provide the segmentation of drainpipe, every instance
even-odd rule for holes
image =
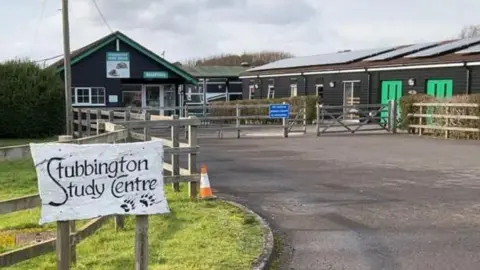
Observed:
[[[302,71],[301,76],[303,77],[304,81],[304,95],[307,96],[307,88],[308,90],[307,84],[308,86],[307,75],[306,77]]]
[[[466,72],[466,94],[471,94],[471,69],[467,66],[465,64]]]
[[[366,71],[368,70],[366,68],[365,70],[367,73],[367,88],[368,86],[367,95],[367,104],[371,104],[371,73]]]

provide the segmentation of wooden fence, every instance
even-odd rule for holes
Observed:
[[[164,170],[171,172],[170,176],[164,176],[164,183],[173,185],[174,191],[179,191],[179,182],[188,182],[189,196],[196,199],[200,176],[197,172],[197,154],[199,150],[197,143],[197,128],[200,124],[200,120],[194,117],[187,119],[176,119],[176,117],[166,120],[143,120],[149,119],[148,115],[131,114],[127,111],[121,113],[108,110],[109,120],[119,116],[115,123],[107,122],[100,117],[93,119],[97,122],[92,123],[91,114],[92,110],[74,109],[81,117],[74,122],[81,127],[76,134],[85,136],[60,142],[67,143],[86,144],[109,143],[126,143],[131,140],[164,140],[164,155],[171,155],[171,162],[163,164]],[[0,267],[8,266],[23,261],[57,250],[57,257],[61,260],[58,265],[69,265],[76,262],[76,244],[95,232],[105,222],[106,218],[97,218],[75,232],[75,222],[57,222],[57,237],[38,243],[0,254]],[[40,199],[38,195],[33,195],[0,202],[0,215],[33,208],[40,206]],[[0,148],[0,154],[5,159],[12,160],[25,158],[31,155],[28,145],[13,147]],[[151,129],[157,127],[171,127],[171,139],[165,139],[151,136]],[[148,231],[148,218],[144,216],[137,216],[137,224],[136,231],[140,231],[146,237],[144,232]],[[188,128],[188,143],[180,143],[178,130],[181,125]],[[179,160],[181,154],[188,154],[188,168],[181,168]],[[116,216],[115,221],[117,229],[123,227],[124,221],[124,216]],[[144,249],[147,242],[143,241],[141,245],[135,245],[136,253],[142,252],[138,249]],[[96,117],[107,113],[95,110]],[[96,135],[87,136],[94,129]],[[142,129],[141,133],[135,130]],[[86,118],[82,119],[84,114]]]
[[[480,124],[479,105],[477,104],[465,103],[413,103],[414,112],[407,115],[412,119],[409,125],[410,130],[415,128],[420,137],[426,133],[432,133],[437,134],[442,133],[445,138],[450,138],[452,132],[480,133]]]
[[[290,107],[290,118],[286,119],[270,119],[268,111],[269,104],[244,105],[211,105],[198,107],[185,106],[183,115],[188,115],[189,110],[201,108],[205,110],[207,116],[198,116],[197,119],[201,122],[197,128],[201,131],[216,132],[219,139],[224,137],[224,131],[233,131],[238,139],[241,137],[242,131],[266,129],[279,129],[279,136],[286,137],[291,133],[301,133],[305,134],[307,131],[306,105],[299,107]],[[170,120],[178,119],[181,120],[190,119],[187,117],[178,118],[178,115],[166,116],[155,115],[148,113],[134,113],[130,112],[131,108],[123,108],[123,112],[119,107],[114,110],[74,109],[74,114],[75,136],[80,137],[86,135],[103,132],[106,120],[104,119],[107,115],[108,121],[119,124],[133,120],[145,121]],[[179,107],[173,107],[171,108],[162,108],[162,110],[175,110]],[[162,125],[155,125],[151,128],[156,129],[163,127]],[[189,134],[186,126],[181,126],[180,129],[185,128],[185,134]],[[100,119],[99,121],[92,119]]]

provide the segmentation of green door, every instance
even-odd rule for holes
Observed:
[[[453,81],[451,80],[428,80],[427,83],[427,95],[433,96],[437,98],[448,98],[452,97],[453,91]],[[426,113],[429,114],[433,114],[434,107],[428,107]],[[427,117],[426,121],[428,125],[432,125],[433,121],[431,117]]]
[[[427,95],[430,95],[439,98],[448,98],[452,97],[453,91],[453,81],[451,80],[428,80],[427,83]]]
[[[402,95],[402,81],[398,80],[399,81],[382,81],[381,86],[381,104],[388,104],[388,101],[391,100],[399,101]],[[388,111],[384,110],[382,110],[381,115],[381,120],[382,122],[386,122],[388,117]],[[398,109],[397,116],[397,118],[400,112]]]

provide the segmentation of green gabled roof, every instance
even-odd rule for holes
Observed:
[[[197,80],[193,76],[184,70],[170,63],[166,60],[154,53],[120,32],[116,31],[92,43],[72,52],[71,55],[71,64],[73,65],[77,63],[117,39],[122,41],[153,60],[160,64],[164,66],[171,71],[175,73],[186,80],[196,84]],[[58,73],[64,69],[63,58],[52,64],[52,66],[56,67]]]
[[[197,78],[210,78],[235,77],[239,77],[240,74],[248,69],[248,67],[238,66],[194,66],[196,67],[181,66],[182,69],[191,74]]]

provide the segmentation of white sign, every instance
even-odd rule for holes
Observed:
[[[107,70],[107,78],[130,78],[130,60],[129,53],[127,52],[107,52],[106,66]]]
[[[31,151],[37,174],[39,192],[42,204],[40,224],[56,221],[87,219],[115,214],[122,215],[144,215],[168,213],[169,209],[164,191],[163,172],[163,140],[145,142],[118,144],[105,144],[83,145],[54,143],[30,144]]]
[[[118,95],[109,95],[109,102],[112,103],[118,103]]]

